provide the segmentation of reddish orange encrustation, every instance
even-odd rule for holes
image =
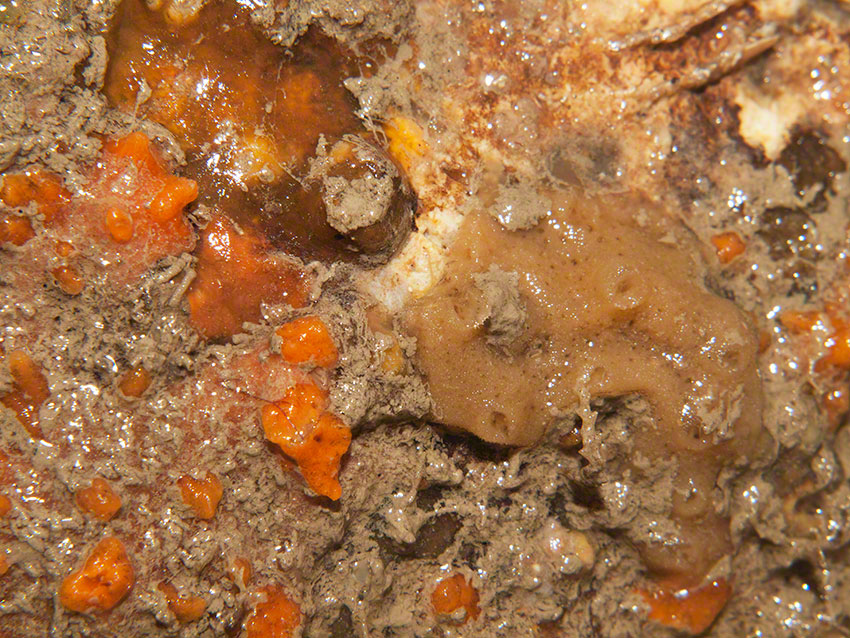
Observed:
[[[431,602],[436,614],[450,614],[462,608],[467,612],[464,622],[469,619],[476,619],[480,613],[478,605],[479,597],[477,592],[470,582],[461,574],[456,574],[438,582],[431,596]]]
[[[95,546],[81,569],[73,572],[64,579],[60,587],[59,594],[60,603],[67,609],[78,612],[107,611],[119,603],[129,592],[134,584],[135,574],[123,543],[115,537],[106,537]]]
[[[306,482],[318,494],[337,500],[341,495],[341,487],[338,480],[338,476],[341,459],[350,445],[351,431],[339,417],[327,411],[328,399],[327,393],[314,384],[300,383],[289,389],[283,398],[273,403],[267,403],[261,410],[261,420],[266,438],[280,447],[285,454],[295,460]]]

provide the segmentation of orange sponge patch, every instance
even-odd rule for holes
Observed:
[[[325,324],[320,318],[313,316],[308,316],[296,319],[281,326],[275,333],[281,338],[281,354],[286,361],[293,364],[311,363],[320,367],[329,367],[335,365],[338,359],[338,352],[333,340]]]
[[[479,597],[477,592],[470,582],[468,582],[462,574],[456,574],[448,578],[439,581],[431,596],[432,606],[437,614],[450,614],[462,608],[466,611],[466,619],[476,619],[480,613],[478,605]]]
[[[134,571],[122,542],[114,537],[106,537],[95,546],[82,568],[72,573],[63,580],[59,592],[60,603],[67,609],[78,612],[107,611],[119,603],[129,592],[133,585],[135,576]]]
[[[207,605],[206,601],[202,598],[197,596],[180,596],[176,588],[169,583],[160,583],[157,588],[164,594],[169,608],[179,622],[184,623],[193,622],[202,617],[206,609]]]
[[[180,489],[183,501],[188,506],[193,509],[197,517],[206,520],[212,519],[223,494],[222,484],[218,478],[208,471],[203,480],[198,480],[186,475],[179,478],[177,484]]]
[[[351,431],[340,418],[325,410],[328,403],[327,393],[313,384],[295,384],[280,401],[265,405],[261,412],[261,422],[267,439],[279,446],[284,453],[296,461],[306,482],[316,493],[336,500],[340,498],[341,492],[338,476],[341,459],[348,449],[351,441]]]
[[[75,500],[79,508],[96,518],[104,522],[112,519],[121,507],[121,500],[109,484],[103,478],[95,478],[89,487],[79,491],[75,496]]]
[[[278,587],[268,587],[263,590],[265,601],[258,603],[245,623],[246,638],[290,638],[300,623],[300,608],[286,596]]]
[[[227,218],[218,217],[207,225],[202,234],[195,279],[187,294],[192,325],[206,338],[229,337],[241,331],[243,322],[260,320],[260,303],[287,303],[295,307],[303,305],[306,295],[302,274],[289,262],[271,255],[270,249],[261,237],[247,233],[239,233]]]
[[[695,635],[703,632],[712,624],[731,596],[732,588],[726,580],[721,578],[707,585],[695,589],[677,590],[671,587],[660,587],[653,591],[639,591],[650,607],[649,618],[665,626],[688,632]]]

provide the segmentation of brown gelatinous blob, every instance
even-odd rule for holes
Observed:
[[[798,192],[802,198],[814,186],[821,186],[816,199],[822,199],[831,187],[836,175],[847,170],[847,164],[835,150],[825,143],[822,137],[813,131],[798,131],[782,151],[778,161],[789,173]]]
[[[305,189],[297,177],[306,175],[308,159],[314,155],[321,135],[332,144],[348,133],[362,133],[364,129],[354,114],[355,102],[341,82],[360,73],[356,60],[341,49],[335,41],[312,31],[301,37],[291,52],[275,45],[250,23],[247,13],[234,2],[208,3],[191,22],[176,27],[168,21],[168,12],[150,10],[142,0],[127,0],[119,7],[108,45],[110,60],[105,81],[105,93],[114,106],[160,123],[173,133],[187,155],[186,176],[197,181],[202,203],[216,208],[244,227],[256,229],[277,247],[304,258],[326,259],[353,258],[349,245],[326,220],[325,208],[318,191]]]
[[[251,231],[240,232],[226,217],[215,217],[202,232],[196,271],[197,275],[187,294],[192,325],[206,338],[226,338],[241,331],[243,322],[256,322],[260,317],[260,303],[277,304],[286,303],[294,307],[302,306],[306,297],[306,287],[303,275],[293,263],[282,256],[273,254],[267,242]]]
[[[726,465],[759,456],[761,448],[761,388],[756,366],[757,340],[742,313],[732,303],[709,292],[702,284],[704,271],[697,246],[682,229],[669,222],[646,202],[626,196],[591,200],[553,192],[551,213],[531,230],[507,232],[485,213],[468,216],[448,256],[447,271],[441,283],[406,308],[406,324],[418,341],[418,357],[436,405],[434,419],[452,428],[465,430],[494,443],[528,446],[537,442],[560,413],[587,413],[592,399],[630,395],[644,396],[651,409],[651,425],[632,432],[635,453],[650,460],[675,458],[680,462],[673,493],[673,517],[682,531],[674,549],[661,544],[645,546],[643,559],[659,573],[688,574],[697,578],[728,549],[728,523],[715,513],[712,495],[719,472]],[[489,343],[488,321],[498,309],[491,308],[475,279],[493,267],[514,274],[528,320],[516,333],[509,354]]]
[[[308,178],[319,189],[330,226],[343,235],[347,249],[363,255],[369,262],[385,261],[401,247],[413,229],[413,218],[416,206],[416,198],[405,177],[386,153],[361,137],[351,135],[334,145],[327,154],[312,164]]]

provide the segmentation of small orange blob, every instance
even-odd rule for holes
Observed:
[[[381,363],[382,370],[390,374],[398,374],[402,370],[404,363],[404,356],[400,346],[396,341],[389,348],[383,351]]]
[[[207,471],[205,478],[201,480],[195,479],[188,475],[184,475],[178,479],[177,484],[180,489],[183,501],[188,506],[193,509],[197,517],[206,520],[212,519],[223,494],[223,488],[219,478]]]
[[[818,328],[825,328],[824,319],[822,312],[812,311],[789,310],[784,312],[779,315],[779,320],[782,326],[793,334],[809,333]]]
[[[837,367],[846,370],[850,370],[850,327],[842,322],[836,328],[835,332],[829,336],[824,345],[828,348],[827,354],[816,362],[814,369],[819,372],[828,367]],[[833,324],[838,323],[833,319]]]
[[[11,511],[12,505],[11,500],[5,495],[0,495],[0,518],[5,516]]]
[[[716,251],[718,259],[722,264],[728,264],[736,257],[740,255],[745,251],[746,245],[737,233],[730,231],[715,235],[710,239]]]
[[[277,587],[267,587],[262,590],[266,600],[258,603],[251,614],[245,622],[246,638],[291,638],[295,629],[299,626],[301,613],[299,607],[294,603]]]
[[[55,250],[57,255],[63,258],[67,258],[72,254],[73,250],[73,244],[67,241],[59,241],[56,243]]]
[[[338,479],[339,470],[342,456],[347,452],[351,441],[351,431],[338,416],[326,412],[320,416],[315,426],[294,458],[298,464],[303,477],[312,490],[318,494],[337,500],[341,497],[341,486]]]
[[[677,590],[673,587],[662,586],[652,592],[640,590],[641,595],[650,607],[649,618],[665,626],[697,635],[702,633],[712,624],[731,596],[732,589],[726,579],[721,578],[699,588]]]
[[[76,493],[75,499],[78,507],[98,519],[105,522],[111,520],[121,507],[121,500],[109,484],[103,479],[98,477],[92,480],[90,487],[81,490]]]
[[[295,364],[310,363],[320,367],[331,367],[338,361],[338,352],[333,340],[325,324],[318,316],[305,316],[289,322],[277,329],[276,333],[281,339],[281,354],[288,363]]]
[[[28,218],[21,215],[6,215],[0,219],[0,244],[6,243],[10,243],[16,246],[21,246],[34,237],[35,233]]]
[[[462,608],[466,611],[466,617],[463,622],[471,618],[476,619],[480,613],[478,605],[479,597],[477,592],[470,582],[468,582],[462,574],[456,574],[438,582],[431,596],[431,602],[436,614],[450,614]]]
[[[25,352],[18,350],[7,353],[6,360],[16,387],[13,391],[0,397],[0,403],[15,412],[17,418],[31,436],[38,437],[42,436],[39,419],[39,408],[49,395],[49,388],[46,380],[40,369]]]
[[[32,400],[40,404],[48,398],[50,393],[47,382],[41,371],[28,354],[20,350],[8,352],[7,359],[10,373],[16,385]]]
[[[164,185],[151,202],[149,208],[149,212],[152,219],[157,222],[164,222],[172,219],[179,215],[183,208],[196,199],[198,195],[198,187],[196,182],[190,179],[173,176],[167,179]]]
[[[148,371],[141,365],[137,365],[125,373],[119,382],[119,388],[125,396],[135,398],[139,397],[147,390],[151,383],[151,377]]]
[[[229,565],[227,573],[228,577],[242,589],[244,589],[250,582],[253,574],[253,570],[250,563],[247,559],[237,557]]]
[[[134,571],[122,542],[114,537],[106,537],[96,545],[82,567],[65,578],[60,586],[59,595],[60,603],[67,609],[78,612],[107,611],[119,603],[130,591],[134,583]]]
[[[158,588],[164,595],[169,608],[179,622],[184,623],[193,622],[202,617],[206,609],[207,605],[206,601],[202,598],[197,596],[179,596],[176,588],[169,583],[159,583]]]
[[[73,296],[80,294],[86,285],[84,281],[73,267],[69,266],[60,266],[51,271],[59,286],[66,294]]]
[[[104,222],[108,232],[114,241],[121,243],[129,242],[133,236],[134,224],[132,215],[123,208],[113,206],[108,209],[104,216]]]

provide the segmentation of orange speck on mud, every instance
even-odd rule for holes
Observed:
[[[249,561],[245,558],[237,557],[230,562],[227,571],[227,576],[243,590],[251,581],[253,574],[253,569]]]
[[[15,412],[18,420],[25,428],[31,436],[40,438],[42,436],[38,414],[41,404],[49,397],[50,393],[47,381],[40,369],[26,353],[20,350],[8,352],[5,358],[15,385],[13,390],[0,398],[0,403]]]
[[[123,543],[115,537],[106,537],[95,546],[81,569],[73,572],[64,579],[60,587],[59,594],[60,603],[67,609],[78,612],[107,611],[119,603],[130,591],[134,583],[135,573]]]
[[[85,286],[85,282],[74,267],[66,265],[54,268],[51,273],[62,291],[71,296],[75,296],[81,293]]]
[[[479,597],[477,592],[470,582],[461,574],[456,574],[438,582],[431,596],[431,602],[435,612],[439,614],[451,614],[462,607],[466,612],[466,617],[463,622],[469,619],[476,619],[480,613],[478,605]]]
[[[816,311],[808,311],[790,310],[784,312],[779,315],[779,320],[782,326],[793,334],[798,334],[809,333],[817,328],[825,329],[824,316],[822,312]]]
[[[838,321],[832,318],[832,323],[835,328],[834,332],[830,334],[824,345],[828,348],[827,354],[825,355],[815,363],[814,370],[819,373],[830,367],[835,367],[844,370],[850,370],[850,325],[843,321]]]
[[[10,499],[5,495],[0,495],[0,517],[4,517],[10,512],[12,508],[12,504]]]
[[[108,232],[113,240],[120,243],[126,243],[132,239],[134,230],[134,223],[132,215],[124,208],[117,206],[112,206],[106,212],[104,216],[104,222]]]
[[[850,411],[850,390],[846,387],[838,387],[823,393],[822,402],[829,421],[830,428],[834,429],[838,427],[843,421],[844,416]]]
[[[264,596],[266,600],[257,603],[252,613],[245,622],[246,638],[290,638],[301,622],[301,613],[299,607],[286,596],[280,588],[274,587],[267,587],[260,591]]]
[[[90,486],[77,492],[75,496],[75,500],[78,507],[92,516],[104,522],[111,520],[120,509],[122,504],[120,499],[109,484],[100,477],[93,479]]]
[[[722,610],[731,596],[732,588],[726,579],[721,578],[696,589],[677,589],[673,586],[662,585],[653,591],[639,590],[650,609],[649,618],[665,626],[695,635],[702,633],[711,625]]]
[[[193,622],[201,618],[206,610],[207,603],[203,598],[196,596],[180,596],[177,590],[172,584],[163,582],[158,585],[158,588],[164,595],[169,608],[179,622],[184,623]]]
[[[233,223],[223,217],[216,217],[202,232],[195,278],[187,294],[192,325],[206,338],[226,338],[241,331],[243,322],[257,322],[260,318],[260,303],[287,303],[294,307],[300,307],[306,299],[306,285],[303,275],[291,261],[271,253],[271,247],[259,236],[249,232],[239,233]]]
[[[6,243],[10,243],[16,246],[21,246],[34,237],[35,233],[28,218],[21,215],[6,215],[0,219],[0,245]]]
[[[318,494],[337,500],[341,495],[341,487],[338,480],[339,469],[342,456],[347,452],[351,439],[351,431],[339,417],[325,411],[328,403],[327,393],[313,384],[295,384],[280,401],[266,404],[261,410],[261,421],[266,438],[278,446],[288,456],[295,460],[307,484]]]
[[[288,363],[295,364],[313,364],[320,367],[330,367],[336,364],[338,357],[337,349],[325,323],[317,316],[307,316],[298,318],[285,324],[276,330],[276,334],[281,338],[281,354]]]
[[[710,239],[715,248],[718,259],[722,264],[727,264],[743,253],[746,248],[746,244],[737,233],[730,231],[715,235]]]
[[[207,472],[204,479],[199,480],[187,475],[180,477],[177,482],[184,503],[192,509],[197,517],[206,520],[213,519],[218,505],[223,495],[223,488],[221,482],[214,474]]]
[[[137,365],[125,373],[121,378],[119,382],[119,389],[125,396],[133,398],[138,398],[147,390],[151,383],[151,377],[149,372],[141,365]]]

